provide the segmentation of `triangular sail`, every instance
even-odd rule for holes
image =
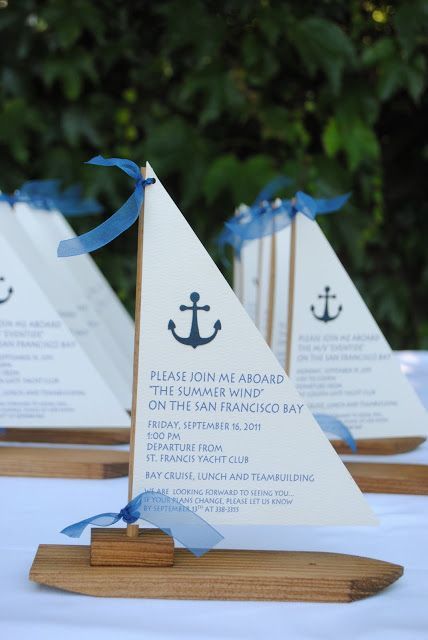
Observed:
[[[134,341],[134,323],[131,317],[90,254],[84,254],[80,256],[75,256],[73,260],[64,260],[85,292],[87,299],[92,301],[93,306],[108,328],[114,340],[117,344],[126,362],[126,374],[132,383],[132,368]],[[51,230],[56,243],[65,238],[71,238],[76,235],[67,220],[59,211],[52,211],[51,216]]]
[[[428,416],[408,381],[401,372],[397,361],[381,331],[318,224],[299,213],[295,219],[296,229],[295,279],[290,361],[290,376],[313,412],[331,414],[342,420],[357,438],[372,438],[417,435],[426,435],[428,431]],[[288,271],[289,251],[282,256],[282,267]]]
[[[55,212],[35,210],[25,204],[17,204],[12,215],[20,223],[21,233],[17,241],[22,244],[22,236],[26,235],[32,245],[31,252],[25,252],[24,257],[32,271],[37,274],[43,288],[49,292],[51,301],[109,385],[115,392],[125,409],[130,409],[132,389],[132,368],[129,357],[125,358],[122,350],[113,338],[104,320],[106,313],[100,314],[95,307],[94,300],[89,288],[83,286],[74,273],[81,259],[89,256],[82,256],[73,261],[57,259],[56,250],[59,239],[53,227],[53,223],[56,216]]]
[[[179,500],[214,525],[371,524],[375,519],[358,488],[236,297],[151,168],[147,164],[146,177],[156,177],[156,183],[146,188],[144,211],[140,292],[141,314],[137,329],[139,338],[134,419],[135,441],[131,463],[132,496],[149,489],[164,492]]]
[[[0,238],[0,368],[0,425],[10,427],[123,427],[129,425],[129,418],[117,399],[64,323],[18,254],[1,233]],[[26,251],[23,241],[22,251]]]

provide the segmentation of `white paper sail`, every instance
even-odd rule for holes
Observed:
[[[268,324],[270,320],[269,305],[269,287],[271,263],[271,241],[266,239],[255,239],[245,243],[240,253],[240,261],[236,260],[240,266],[240,270],[234,270],[234,292],[238,297],[249,315],[267,340],[269,333]],[[276,254],[275,261],[274,296],[271,319],[272,323],[271,340],[271,346],[281,365],[285,364],[288,311],[289,265],[290,228],[286,227],[275,234]],[[239,292],[235,283],[235,278],[240,281]]]
[[[109,385],[115,392],[125,409],[130,409],[132,390],[132,356],[125,357],[124,352],[112,335],[105,321],[107,313],[100,313],[96,307],[95,299],[91,292],[88,278],[86,288],[76,276],[75,271],[87,256],[78,257],[73,260],[60,259],[55,255],[59,240],[69,237],[67,231],[60,237],[53,225],[57,216],[54,212],[45,212],[41,210],[35,210],[25,204],[15,205],[14,215],[21,226],[21,230],[26,233],[37,253],[37,259],[30,268],[35,269],[43,288],[49,290],[51,301]],[[23,260],[30,260],[25,252]],[[41,272],[42,264],[48,269]],[[42,276],[47,273],[48,281]]]
[[[0,424],[5,427],[123,427],[129,425],[129,418],[117,399],[71,333],[17,253],[1,234],[0,241]]]
[[[241,250],[240,258],[235,260],[240,266],[241,285],[239,298],[245,309],[252,320],[256,323],[257,310],[259,277],[258,273],[259,261],[259,239],[254,241],[245,243]],[[235,293],[236,291],[234,286]]]
[[[284,367],[286,359],[286,350],[288,318],[289,269],[289,260],[284,260],[284,256],[289,256],[290,240],[290,227],[286,227],[275,235],[276,249],[275,272],[275,288],[272,319],[272,340],[270,345],[280,364]]]
[[[396,359],[382,333],[318,224],[299,214],[296,218],[296,244],[295,285],[290,376],[313,413],[329,413],[340,419],[349,427],[356,438],[374,438],[419,435],[428,435],[428,415],[403,374]],[[285,254],[282,264],[288,271],[289,255]],[[328,298],[327,314],[325,307],[327,294]]]
[[[113,339],[119,348],[124,362],[124,374],[132,387],[133,352],[134,346],[134,324],[133,320],[90,254],[84,254],[80,256],[74,256],[73,260],[64,260],[74,277],[78,280],[79,284],[85,293],[87,300],[91,302],[95,310],[108,329]],[[51,213],[51,230],[56,243],[67,238],[75,237],[75,233],[65,217],[58,210]]]
[[[256,312],[256,324],[260,332],[266,340],[268,337],[269,309],[269,286],[271,274],[271,260],[272,240],[272,236],[265,236],[256,241],[258,248],[258,282]]]
[[[142,253],[141,310],[135,417],[136,424],[132,479],[133,497],[145,490],[162,491],[179,500],[214,525],[334,525],[374,524],[374,518],[360,491],[231,289],[160,182],[156,177],[156,183],[146,188]],[[155,177],[152,168],[147,164],[146,177]]]

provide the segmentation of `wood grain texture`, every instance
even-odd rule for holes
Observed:
[[[70,449],[38,447],[16,447],[0,446],[0,476],[48,477],[59,478],[102,479],[126,476],[128,472],[128,451],[123,451],[100,449]]]
[[[345,464],[361,491],[372,493],[428,495],[428,465],[401,464],[352,462],[346,462]]]
[[[144,198],[139,212],[138,227],[137,254],[136,286],[135,303],[134,357],[133,362],[133,379],[132,400],[131,419],[130,442],[128,492],[128,500],[132,500],[133,482],[133,475],[135,448],[136,415],[138,400],[137,396],[138,388],[139,362],[139,350],[141,325],[142,287],[143,259],[144,225]],[[146,167],[140,167],[141,173],[143,180],[146,175]]]
[[[91,566],[123,566],[146,567],[166,567],[174,565],[174,539],[159,529],[139,529],[135,537],[127,536],[127,530],[123,528],[91,528],[90,562]]]
[[[30,572],[30,581],[72,592],[96,596],[208,600],[251,600],[274,601],[333,602],[350,602],[371,596],[395,582],[403,574],[403,567],[386,562],[355,556],[330,553],[300,552],[275,552],[220,550],[211,551],[201,558],[196,558],[186,550],[176,549],[174,566],[168,568],[96,567],[89,565],[90,550],[88,546],[40,545]]]
[[[9,442],[45,443],[68,444],[109,445],[128,444],[130,439],[130,428],[71,428],[67,429],[43,428],[28,429],[14,428],[7,428],[4,433],[0,433],[0,441]]]
[[[426,441],[426,437],[392,437],[389,438],[356,439],[357,450],[354,455],[391,455],[409,452],[415,449]],[[338,440],[331,440],[331,443],[337,452],[341,454],[353,455],[353,453],[344,441]]]

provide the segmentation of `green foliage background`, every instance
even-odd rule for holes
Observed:
[[[121,172],[81,164],[95,154],[129,157],[140,163],[149,158],[205,245],[216,256],[215,236],[238,203],[251,201],[262,186],[281,171],[294,179],[296,187],[322,197],[353,190],[351,205],[322,222],[328,236],[394,348],[428,347],[428,317],[425,299],[428,286],[427,238],[428,226],[427,178],[428,174],[427,110],[428,0],[405,0],[390,3],[324,0],[305,1],[166,0],[134,2],[122,0],[1,0],[0,187],[9,192],[29,178],[63,178],[66,184],[82,180],[89,194],[99,197],[109,214],[129,195],[131,184]],[[132,310],[135,275],[136,228],[94,256],[128,307]],[[81,232],[93,226],[94,219],[83,219],[76,224]]]

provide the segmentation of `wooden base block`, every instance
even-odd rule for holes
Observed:
[[[125,528],[91,528],[90,562],[91,566],[123,566],[146,567],[171,567],[174,563],[174,539],[159,529],[139,529],[137,537],[129,537]]]
[[[4,433],[0,433],[0,442],[17,442],[40,443],[75,444],[113,445],[118,444],[129,444],[130,438],[130,428],[69,428],[65,429],[45,428],[25,429],[11,428],[7,428]]]
[[[428,465],[399,464],[381,463],[346,462],[345,464],[362,492],[379,493],[409,494],[418,495],[428,495]]]
[[[95,449],[68,449],[37,447],[12,447],[0,446],[0,476],[48,477],[59,478],[104,479],[124,476],[128,475],[128,461],[129,455],[127,451]]]
[[[211,551],[201,558],[195,558],[189,551],[176,549],[174,567],[164,568],[106,567],[90,566],[90,547],[84,546],[40,545],[30,572],[30,581],[64,590],[93,596],[206,600],[247,600],[325,602],[350,602],[370,596],[381,591],[399,578],[403,572],[403,567],[386,562],[355,556],[330,553],[300,552],[276,552],[217,550]]]
[[[361,439],[356,439],[357,450],[354,454],[358,455],[391,455],[409,452],[415,449],[427,440],[425,437],[396,437],[392,438],[383,438]],[[331,443],[338,453],[343,454],[352,455],[353,453],[344,441],[338,440],[332,440]]]

